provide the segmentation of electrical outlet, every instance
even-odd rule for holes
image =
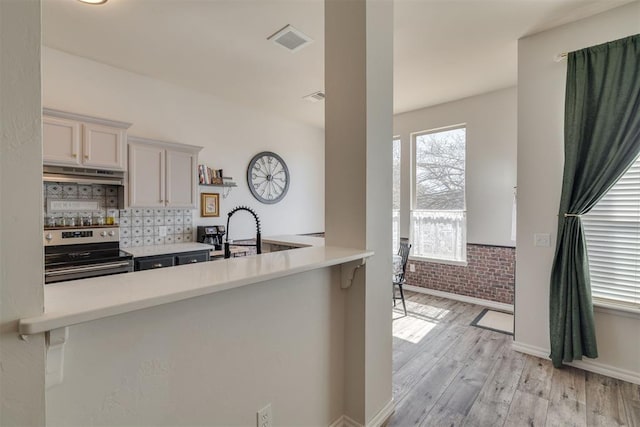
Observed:
[[[257,427],[273,427],[273,423],[272,414],[271,404],[269,402],[264,408],[260,409],[257,413]]]
[[[160,226],[158,227],[159,231],[159,236],[161,237],[165,237],[167,234],[167,227],[165,226]]]
[[[410,272],[414,272],[416,271],[415,264],[409,264],[409,266]]]
[[[537,233],[535,234],[534,235],[534,246],[539,247],[550,247],[550,234],[546,233]]]

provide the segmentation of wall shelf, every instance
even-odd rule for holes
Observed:
[[[222,193],[223,198],[226,198],[229,194],[230,193],[232,188],[237,187],[237,183],[232,183],[212,184],[204,184],[200,183],[199,185],[202,187],[222,187],[223,189],[223,195]]]

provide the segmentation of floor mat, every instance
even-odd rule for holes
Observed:
[[[514,318],[512,314],[500,312],[488,309],[484,309],[471,323],[471,325],[482,328],[510,335],[513,335]]]

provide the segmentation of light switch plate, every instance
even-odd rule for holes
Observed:
[[[539,247],[550,247],[550,234],[548,233],[537,233],[535,234],[534,235],[534,246]]]

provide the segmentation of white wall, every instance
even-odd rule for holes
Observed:
[[[51,108],[133,123],[129,131],[131,135],[203,146],[199,161],[217,169],[221,168],[239,184],[226,199],[221,199],[221,218],[203,218],[196,214],[194,224],[225,224],[228,211],[239,205],[249,205],[257,211],[262,221],[264,235],[306,233],[324,231],[324,130],[303,125],[265,113],[230,104],[217,98],[46,47],[43,47],[43,105]],[[252,197],[247,187],[246,170],[250,159],[260,151],[273,151],[282,156],[290,169],[291,181],[288,193],[282,201],[274,205],[263,205]],[[252,238],[256,231],[249,215],[237,215],[233,217],[231,238]],[[220,192],[218,188],[200,187],[202,192]]]
[[[2,0],[0,4],[0,230],[0,426],[43,426],[45,418],[44,385],[44,334],[32,336],[28,341],[21,341],[17,332],[18,318],[41,315],[43,308],[42,206],[40,56],[40,1]]]
[[[563,135],[566,62],[556,63],[553,58],[558,53],[572,51],[613,40],[640,32],[640,3],[634,3],[579,21],[520,40],[518,64],[518,183],[519,187],[517,265],[515,309],[515,346],[545,355],[549,353],[548,312],[549,279],[554,253],[558,209],[562,182],[563,162]],[[609,369],[608,374],[640,382],[640,316],[625,316],[596,309],[596,325],[600,356],[589,368]],[[550,233],[552,241],[549,248],[533,247],[533,233]]]
[[[403,155],[402,185],[406,188],[410,188],[404,183],[410,180],[410,159],[411,133],[460,124],[466,124],[466,194],[467,216],[467,243],[512,246],[516,245],[511,239],[513,188],[516,184],[517,124],[516,120],[517,92],[515,87],[497,91],[452,102],[401,114],[394,116],[394,135],[401,137]],[[409,236],[409,223],[405,220],[401,225],[401,236]],[[401,210],[401,218],[408,218],[409,203],[403,203]],[[403,194],[403,200],[409,200],[409,192]]]
[[[176,426],[180,425],[255,426],[257,411],[268,403],[272,404],[274,425],[309,426],[327,426],[343,414],[344,294],[338,283],[340,268],[322,269],[219,293],[103,319],[70,327],[65,352],[64,382],[47,390],[47,426],[131,425]],[[286,252],[280,252],[285,263]]]

